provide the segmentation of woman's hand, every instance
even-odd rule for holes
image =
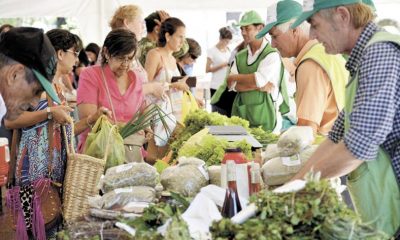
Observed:
[[[204,108],[204,103],[203,99],[197,98],[195,98],[197,103],[199,107],[200,108]]]
[[[90,127],[91,126],[97,121],[100,116],[105,115],[110,119],[112,119],[111,111],[105,107],[101,107],[97,109],[96,113],[92,114],[87,117],[87,123]]]
[[[73,120],[70,114],[73,110],[71,107],[62,105],[58,105],[60,106],[56,106],[50,107],[50,111],[53,117],[54,122],[64,125],[73,123]]]
[[[186,76],[184,77],[177,82],[171,83],[170,87],[181,91],[189,91],[190,89],[188,85],[186,84],[186,80],[187,80],[189,76]]]

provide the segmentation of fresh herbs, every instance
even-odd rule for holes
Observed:
[[[190,203],[183,197],[178,194],[171,192],[171,199],[166,202],[162,202],[154,205],[152,205],[145,209],[142,216],[133,220],[123,221],[127,224],[131,226],[136,230],[135,239],[138,240],[156,240],[167,239],[159,233],[157,231],[158,228],[166,223],[168,219],[172,219],[172,221],[167,229],[166,236],[175,236],[174,240],[185,240],[188,232],[188,228],[186,223],[181,219],[180,214],[184,212],[188,208]],[[183,236],[180,238],[176,236]]]
[[[278,194],[267,191],[262,192],[252,197],[250,201],[257,205],[258,211],[256,215],[240,225],[234,224],[228,219],[224,219],[218,222],[214,222],[210,230],[214,239],[219,240],[228,240],[232,239],[241,240],[247,239],[268,240],[291,239],[295,240],[316,239],[347,239],[351,235],[361,237],[351,239],[388,239],[381,233],[376,232],[368,226],[361,225],[359,219],[354,212],[347,208],[338,198],[336,191],[330,187],[330,183],[326,180],[308,182],[306,188],[298,192]],[[351,223],[355,226],[352,233],[348,230],[351,229]],[[325,238],[329,236],[334,238]]]
[[[153,124],[157,123],[158,121],[162,122],[164,127],[170,135],[172,131],[168,126],[165,119],[170,117],[168,113],[166,113],[156,104],[151,104],[140,108],[133,116],[125,125],[125,126],[120,129],[120,133],[123,139],[131,135],[140,131],[149,128]]]

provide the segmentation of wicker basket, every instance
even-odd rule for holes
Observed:
[[[67,148],[68,158],[63,191],[63,214],[64,220],[68,223],[72,223],[89,212],[88,197],[98,195],[98,190],[97,186],[101,176],[104,172],[108,151],[110,147],[108,143],[105,150],[104,159],[100,159],[87,155],[75,153],[73,141],[74,136],[71,136],[71,143]],[[64,134],[65,142],[68,143],[66,135]],[[65,128],[63,132],[66,133]]]

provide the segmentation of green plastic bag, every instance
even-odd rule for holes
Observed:
[[[123,164],[125,160],[125,151],[124,147],[123,140],[119,132],[118,127],[112,125],[109,121],[106,116],[101,116],[96,122],[96,123],[89,134],[86,140],[84,150],[84,154],[98,158],[104,158],[105,151],[108,143],[109,147],[108,154],[106,164],[106,169],[115,166]]]

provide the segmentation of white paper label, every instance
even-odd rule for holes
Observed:
[[[116,167],[116,173],[118,173],[126,171],[132,168],[134,166],[131,164],[126,164],[124,165],[123,165]]]
[[[199,165],[198,168],[198,169],[205,178],[208,182],[209,180],[209,175],[206,169],[206,168],[205,164],[201,164],[203,165]]]
[[[281,157],[282,163],[283,165],[291,167],[289,166],[297,166],[301,164],[301,161],[299,156],[297,153],[297,155],[290,157]]]
[[[236,176],[237,188],[239,196],[247,200],[249,196],[249,184],[248,165],[246,164],[236,164]],[[227,188],[227,169],[226,164],[222,164],[221,167],[221,187],[225,189]]]

